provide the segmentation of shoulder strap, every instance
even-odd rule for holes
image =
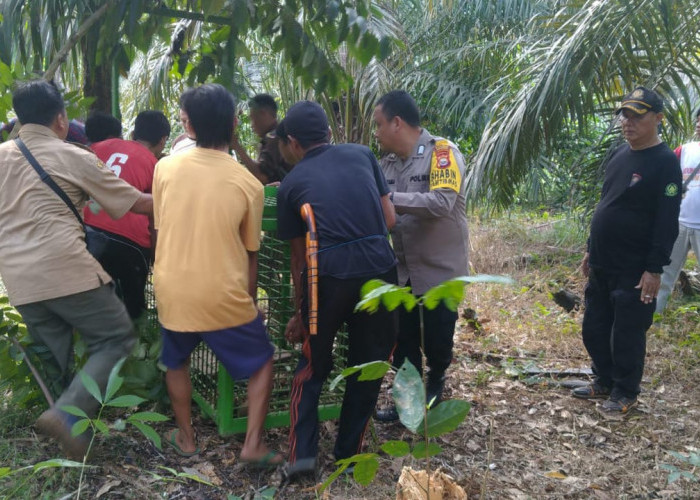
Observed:
[[[700,170],[700,161],[689,177],[683,182],[681,191],[684,192],[687,188],[689,184]]]
[[[66,194],[45,171],[38,162],[21,139],[18,137],[13,140],[22,153],[40,177],[42,181],[48,185],[64,202],[76,217],[84,230],[85,228],[84,222],[71,200]]]

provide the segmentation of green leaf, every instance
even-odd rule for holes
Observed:
[[[109,429],[107,425],[101,420],[97,419],[92,421],[97,430],[103,434],[104,435],[108,435],[109,433]]]
[[[353,475],[354,478],[357,483],[363,486],[367,485],[373,480],[376,475],[379,465],[377,458],[371,460],[367,460],[357,463],[354,468]]]
[[[0,478],[1,478],[8,475],[12,473],[12,469],[9,467],[0,467]]]
[[[427,414],[427,429],[428,437],[435,437],[455,430],[464,420],[470,409],[470,403],[462,400],[448,400],[441,403],[429,410]]]
[[[429,443],[426,449],[425,441],[417,443],[412,452],[412,456],[418,459],[422,459],[439,454],[443,450],[438,444],[434,443]]]
[[[4,313],[5,317],[19,323],[23,322],[23,318],[22,317],[19,313],[11,311],[12,310],[6,310]]]
[[[70,405],[67,405],[60,408],[63,411],[72,415],[84,418],[89,418],[87,414],[81,409],[75,406]]]
[[[138,396],[132,395],[124,395],[113,399],[105,404],[112,407],[131,407],[136,406],[147,400]]]
[[[313,43],[307,42],[306,48],[305,48],[302,61],[302,68],[306,68],[311,65],[315,57],[316,53]]]
[[[273,487],[268,487],[257,494],[260,498],[269,500],[274,499],[275,495],[277,491],[277,488]]]
[[[169,417],[159,413],[155,412],[138,412],[128,417],[127,422],[139,421],[146,422],[159,422],[168,421]]]
[[[360,374],[358,380],[363,381],[374,380],[382,378],[391,367],[390,363],[383,361],[374,361],[346,368],[337,376],[333,380],[330,385],[330,390],[334,390],[342,380],[358,372],[359,370]]]
[[[370,460],[378,457],[377,453],[360,453],[347,458],[336,461],[336,465],[350,465],[354,463],[358,463],[366,460]]]
[[[364,284],[361,290],[361,299],[355,307],[355,311],[366,311],[370,313],[375,313],[378,309],[381,302],[389,311],[396,309],[399,305],[403,305],[408,311],[412,310],[416,303],[416,299],[411,293],[410,287],[401,287],[378,280],[374,279],[369,281]]]
[[[425,404],[425,393],[421,377],[417,370],[407,358],[396,374],[393,385],[393,396],[400,419],[403,425],[413,432],[417,430],[423,420]]]
[[[73,424],[71,431],[71,436],[75,437],[85,432],[89,428],[90,424],[90,419],[82,419]]]
[[[159,450],[161,449],[161,437],[152,427],[145,423],[140,421],[133,421],[132,424],[142,432],[146,437],[152,441]]]
[[[107,401],[111,400],[114,395],[119,389],[122,385],[124,379],[118,375],[123,365],[127,358],[121,358],[113,367],[110,373],[107,384],[105,392],[105,400]]]
[[[409,444],[403,441],[397,440],[393,440],[385,442],[381,445],[380,449],[389,455],[393,457],[402,457],[407,455],[410,453],[410,449]]]
[[[87,390],[98,402],[102,403],[103,401],[101,393],[99,388],[97,384],[93,378],[82,369],[80,372],[80,377],[83,384]]]
[[[319,493],[321,493],[329,486],[349,467],[350,463],[344,463],[339,466],[321,485],[319,488]]]
[[[50,459],[52,460],[43,461],[36,464],[32,467],[33,471],[36,472],[47,469],[52,468],[57,468],[61,467],[72,468],[78,467],[82,468],[84,465],[80,462],[64,459]],[[91,466],[85,466],[88,467],[93,467]]]
[[[367,381],[380,379],[391,369],[391,365],[385,361],[372,361],[359,366],[362,366],[361,372],[358,378],[359,381]]]

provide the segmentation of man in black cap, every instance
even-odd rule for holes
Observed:
[[[344,322],[348,324],[349,336],[347,363],[351,366],[377,360],[387,360],[395,343],[397,323],[395,314],[382,309],[373,314],[354,312],[363,284],[374,277],[396,284],[396,258],[387,239],[388,231],[396,220],[389,196],[389,189],[376,159],[367,147],[354,144],[330,145],[327,117],[319,104],[301,101],[292,106],[277,130],[283,155],[294,168],[284,179],[278,193],[278,236],[291,242],[291,267],[295,290],[296,315],[289,321],[286,334],[289,341],[303,341],[302,353],[292,385],[290,409],[291,420],[288,477],[315,472],[317,465],[318,441],[318,403],[322,386],[331,371],[333,363],[332,352],[335,335]],[[347,379],[334,453],[337,460],[347,458],[359,452],[365,430],[378,396],[381,380],[359,381],[355,374]],[[305,204],[310,205],[316,222],[318,273],[317,333],[309,332],[308,288],[305,269],[307,224],[300,211]]]
[[[603,413],[623,414],[636,405],[643,373],[646,344],[646,332],[651,324],[663,266],[669,263],[669,256],[678,232],[678,218],[681,196],[681,173],[677,157],[658,135],[658,127],[663,118],[663,102],[657,93],[641,86],[625,97],[616,112],[620,117],[625,144],[616,149],[607,161],[601,199],[592,218],[588,247],[582,262],[582,272],[589,279],[585,293],[585,311],[582,328],[583,342],[592,360],[595,379],[590,385],[573,389],[573,396],[585,399],[606,399],[602,406]]]

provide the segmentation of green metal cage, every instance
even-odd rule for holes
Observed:
[[[265,313],[268,332],[275,347],[272,390],[268,414],[265,424],[266,428],[288,426],[290,421],[289,413],[291,385],[299,354],[284,338],[284,330],[289,319],[294,314],[293,287],[291,279],[289,244],[276,238],[276,187],[266,187],[262,228],[263,232],[261,246],[258,256],[258,305]],[[221,436],[245,432],[247,421],[247,383],[243,381],[234,381],[205,344],[201,343],[192,355],[190,370],[194,391],[193,398],[204,413],[214,420]],[[331,392],[327,384],[321,395],[319,406],[319,419],[325,420],[339,417],[343,391],[342,385]],[[337,335],[334,348],[335,370],[329,378],[329,382],[342,370],[346,358],[347,344],[347,334],[344,329]]]

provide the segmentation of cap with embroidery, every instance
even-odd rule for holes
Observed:
[[[638,86],[630,93],[623,97],[621,105],[616,109],[615,113],[618,114],[624,109],[628,109],[640,115],[644,114],[650,111],[660,113],[663,109],[663,101],[659,95],[654,91],[646,88],[642,86]]]

